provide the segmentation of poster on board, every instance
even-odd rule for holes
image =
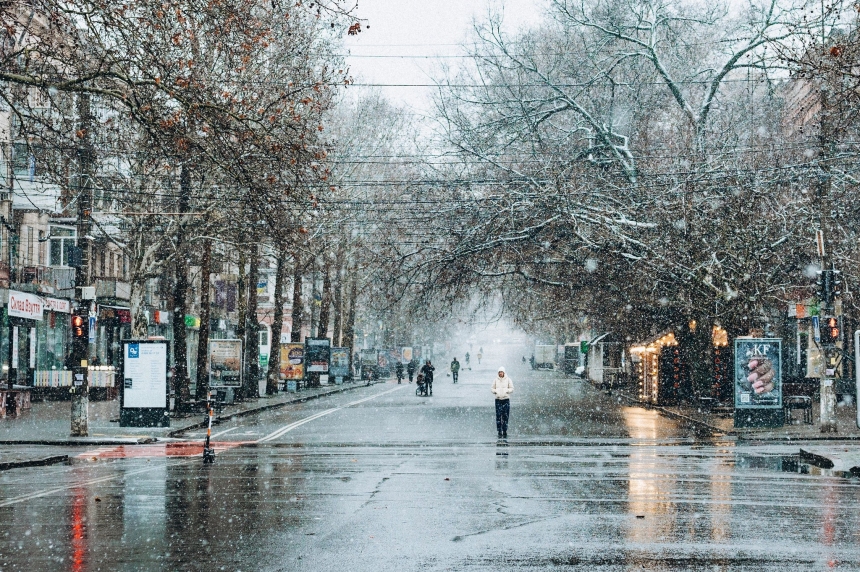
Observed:
[[[349,348],[331,348],[331,360],[329,374],[330,376],[339,377],[350,377],[349,362]]]
[[[209,357],[210,387],[241,387],[242,361],[242,340],[228,339],[230,340],[209,340]]]
[[[300,343],[285,343],[280,345],[280,378],[284,380],[300,380],[304,378],[304,344]]]
[[[406,364],[413,360],[413,351],[412,347],[402,347],[401,350],[401,355],[402,363]]]
[[[734,344],[734,352],[735,360],[734,369],[735,409],[753,409],[761,408],[772,409],[781,409],[782,403],[781,338],[736,338]]]
[[[331,342],[328,338],[306,338],[305,342],[306,348],[306,372],[311,373],[329,373]]]

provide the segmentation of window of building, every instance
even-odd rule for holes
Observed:
[[[74,247],[76,242],[76,229],[67,227],[53,226],[50,229],[50,236],[49,265],[53,267],[68,267],[70,260],[72,247]]]
[[[24,266],[32,266],[34,258],[34,231],[33,227],[26,227],[26,240],[25,257]]]

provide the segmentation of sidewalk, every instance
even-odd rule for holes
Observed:
[[[812,406],[813,424],[792,424],[777,428],[734,428],[733,417],[700,410],[690,405],[662,406],[641,403],[626,392],[618,391],[616,392],[631,403],[658,411],[670,417],[687,421],[704,427],[716,433],[728,436],[735,436],[738,440],[753,441],[831,441],[860,440],[860,431],[856,424],[856,410],[854,404],[847,405],[841,404],[837,407],[837,433],[821,433],[819,426],[820,404],[816,401]],[[795,412],[795,423],[799,420],[799,412]]]
[[[184,418],[171,418],[171,426],[167,428],[132,428],[119,426],[119,400],[90,402],[89,411],[89,437],[70,437],[70,415],[71,403],[67,401],[49,401],[32,403],[32,409],[15,418],[0,419],[0,445],[121,445],[150,443],[156,440],[176,437],[189,430],[205,426],[203,415],[199,414]],[[235,405],[224,406],[222,412],[213,419],[215,423],[231,418],[252,414],[368,386],[363,383],[349,383],[341,386],[327,385],[317,388],[303,390],[297,393],[280,393],[274,396],[250,399]]]

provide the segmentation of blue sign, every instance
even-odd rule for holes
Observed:
[[[820,320],[819,316],[812,316],[812,320],[813,334],[815,342],[820,343],[821,339],[820,330]]]
[[[89,323],[88,332],[88,343],[96,343],[96,316],[89,316],[88,325]]]
[[[139,358],[140,355],[139,344],[135,343],[129,343],[127,347],[128,347],[128,353],[127,358],[132,359]]]

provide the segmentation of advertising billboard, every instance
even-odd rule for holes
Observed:
[[[349,358],[350,348],[331,348],[330,376],[339,377],[350,377]]]
[[[280,345],[280,378],[284,380],[300,380],[304,378],[304,357],[305,353],[304,344],[298,343],[287,343]]]
[[[306,373],[329,373],[331,342],[328,338],[306,338],[305,342],[306,350]]]
[[[782,384],[781,339],[771,338],[736,338],[734,344],[734,389],[736,409],[780,409],[782,405]]]
[[[406,364],[410,362],[413,358],[413,347],[402,347],[401,350],[401,355],[402,363]]]
[[[241,387],[242,361],[242,340],[209,340],[209,357],[210,387]]]

